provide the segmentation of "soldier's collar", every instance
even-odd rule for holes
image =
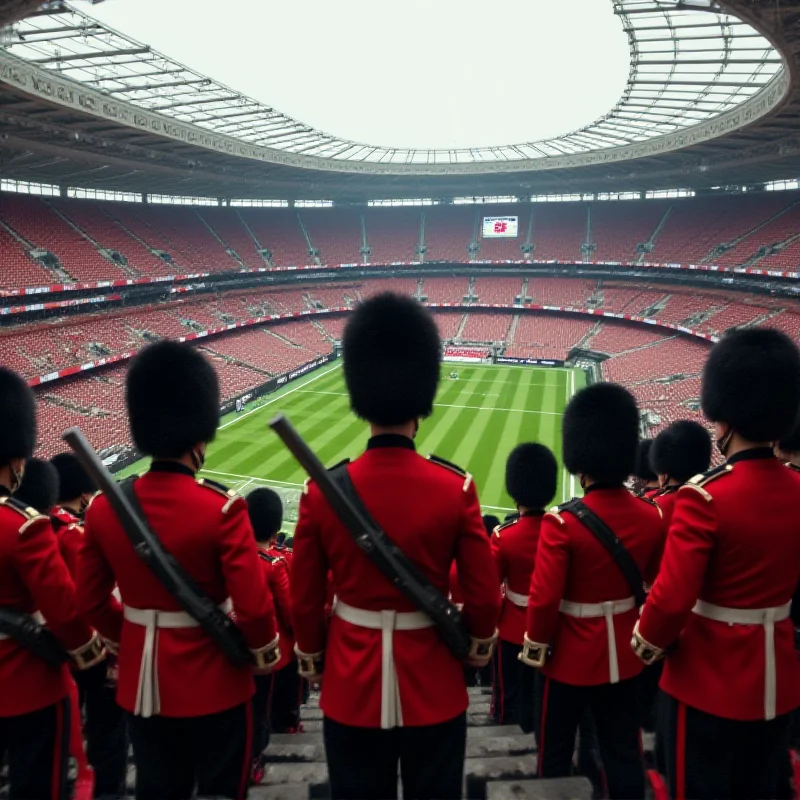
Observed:
[[[154,460],[150,467],[149,472],[179,474],[189,476],[195,478],[195,472],[185,465],[175,461],[158,460]]]
[[[621,485],[613,484],[601,482],[594,482],[588,487],[584,490],[584,494],[588,494],[593,491],[598,490],[613,490],[625,488]]]
[[[398,447],[416,451],[415,442],[409,437],[398,434],[380,434],[370,438],[367,445],[367,450]]]
[[[740,461],[762,459],[768,459],[775,458],[773,449],[769,447],[758,447],[740,451],[727,459],[727,464],[734,464]]]
[[[519,518],[532,517],[537,517],[542,516],[546,513],[546,509],[532,509],[519,514]]]

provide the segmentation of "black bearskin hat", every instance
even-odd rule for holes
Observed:
[[[220,404],[219,382],[214,368],[201,352],[186,344],[173,341],[163,341],[144,347],[133,360],[126,379],[126,400],[129,416],[131,433],[136,447],[145,455],[174,458],[183,455],[199,442],[209,442],[213,440],[219,422]]]
[[[13,458],[29,458],[33,453],[36,442],[36,407],[34,394],[23,378],[11,370],[0,367],[0,464],[6,464]]]
[[[800,417],[799,415],[798,420],[792,430],[781,438],[778,444],[778,446],[783,452],[790,453],[800,452]]]
[[[536,443],[522,443],[513,449],[507,460],[505,478],[507,492],[517,505],[533,509],[542,509],[551,502],[556,492],[558,466],[554,455],[546,446]]]
[[[409,297],[387,292],[372,297],[359,306],[348,321],[343,334],[344,373],[353,412],[359,417],[372,423],[388,426],[405,423],[415,418],[430,415],[439,381],[441,353],[441,343],[436,325],[430,313],[415,300]]]
[[[59,488],[57,502],[62,503],[74,500],[85,493],[94,493],[97,488],[92,479],[75,455],[69,452],[65,452],[55,455],[50,462],[57,471]]]
[[[795,423],[800,405],[800,351],[788,336],[774,329],[753,328],[731,332],[723,337],[711,350],[703,371],[701,398],[702,411],[711,422],[726,422],[745,439],[756,442],[776,441],[789,432]]]
[[[578,392],[568,404],[563,417],[563,458],[565,466],[571,474],[583,473],[600,482],[615,485],[621,485],[633,471],[637,454],[639,427],[639,414],[635,398],[628,390],[619,385],[611,383],[597,383]]]
[[[673,423],[659,433],[653,443],[650,453],[650,462],[653,470],[659,475],[665,475],[682,483],[707,470],[711,460],[712,447],[710,433],[699,423],[689,420],[681,420]]]
[[[639,442],[635,464],[632,475],[641,480],[647,482],[653,482],[657,480],[657,476],[651,466],[651,450],[653,443],[653,439],[644,439]]]
[[[44,515],[48,515],[50,511],[58,501],[59,482],[57,470],[49,461],[31,457],[26,463],[22,482],[13,497]]]
[[[256,540],[261,541],[267,541],[279,533],[283,520],[283,506],[280,496],[271,489],[264,487],[255,489],[246,496],[250,521],[254,531]]]
[[[495,528],[499,526],[500,522],[499,518],[494,515],[483,515],[482,519],[487,536],[491,537]]]

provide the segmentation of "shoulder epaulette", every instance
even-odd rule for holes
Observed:
[[[663,512],[660,506],[656,500],[650,497],[638,496],[638,499],[654,507],[658,512],[660,517],[663,518]]]
[[[438,465],[448,469],[462,476],[466,476],[468,474],[465,470],[453,463],[434,454],[429,454],[428,460]]]
[[[499,537],[501,532],[506,529],[515,525],[519,522],[520,518],[519,516],[514,518],[506,521],[499,525],[495,527],[493,533]]]
[[[686,485],[694,487],[702,487],[715,480],[733,471],[734,467],[726,463],[713,468],[703,473],[698,474],[689,480]]]
[[[800,466],[797,465],[789,461],[784,463],[784,466],[793,471],[800,473]]]
[[[558,524],[564,525],[565,521],[561,515],[561,507],[555,506],[547,512],[545,516],[550,516],[556,519],[560,523]]]
[[[429,461],[451,471],[464,478],[463,491],[466,492],[472,481],[472,475],[462,468],[455,464],[431,453],[428,457]]]
[[[24,518],[25,522],[20,529],[20,533],[33,521],[42,519],[46,520],[50,518],[41,514],[35,509],[10,496],[0,498],[0,505],[3,505],[11,509]]]
[[[196,480],[198,485],[211,490],[225,497],[227,501],[222,509],[222,513],[227,513],[234,501],[240,497],[236,491],[229,488],[218,482],[204,478],[200,478]]]
[[[266,561],[270,563],[274,563],[275,561],[279,560],[279,557],[271,555],[261,550],[258,550],[258,555],[261,559]]]

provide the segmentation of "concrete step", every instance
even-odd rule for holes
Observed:
[[[481,759],[530,755],[536,752],[533,736],[519,735],[487,736],[474,738],[470,737],[467,742],[466,755],[468,759]],[[300,734],[289,738],[295,741],[271,741],[265,753],[266,759],[271,763],[309,763],[325,761],[325,749],[321,738],[313,734]],[[296,741],[302,737],[303,741]]]
[[[568,778],[513,781],[493,781],[486,784],[486,800],[592,800],[592,787],[588,779],[581,777]]]
[[[484,800],[487,796],[487,784],[493,781],[517,781],[532,780],[537,777],[538,765],[537,757],[532,754],[527,756],[468,759],[465,764],[465,787],[464,796],[472,800]]]

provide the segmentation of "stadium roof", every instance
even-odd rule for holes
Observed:
[[[597,0],[611,2],[631,43],[631,71],[625,91],[613,109],[587,126],[557,138],[482,148],[442,150],[399,149],[350,141],[313,128],[178,63],[61,2],[50,2],[42,11],[6,29],[0,54],[0,118],[9,132],[0,141],[0,171],[11,178],[136,191],[165,192],[214,196],[267,197],[445,196],[452,194],[516,194],[732,183],[787,177],[800,173],[798,59],[800,48],[800,3],[759,0]],[[69,161],[79,156],[84,165],[42,162],[43,151],[63,155],[62,135],[70,141]],[[180,187],[158,177],[158,167],[183,173]],[[85,167],[91,153],[105,159],[104,167]],[[19,156],[22,144],[28,143],[31,155]]]

